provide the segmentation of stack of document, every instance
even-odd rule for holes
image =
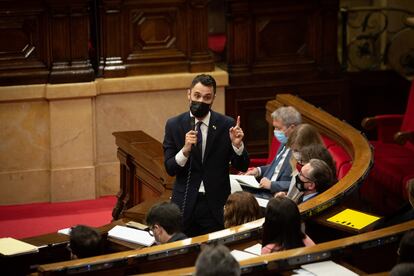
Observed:
[[[117,225],[109,231],[108,232],[108,237],[110,237],[114,238],[133,243],[140,244],[146,246],[150,246],[155,243],[155,241],[154,237],[149,234],[149,232],[136,229]]]
[[[37,247],[28,243],[17,240],[13,238],[1,238],[0,241],[0,254],[6,256],[12,256],[30,253],[34,253],[39,251]]]

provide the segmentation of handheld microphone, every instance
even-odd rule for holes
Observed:
[[[196,131],[195,117],[191,117],[190,120],[190,130]],[[191,151],[193,151],[194,146],[195,147],[194,143],[191,147]]]
[[[190,120],[190,128],[191,130],[195,130],[195,117],[191,117]]]

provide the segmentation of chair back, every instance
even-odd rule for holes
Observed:
[[[414,131],[414,81],[413,79],[412,83],[407,103],[406,110],[405,114],[404,115],[402,124],[401,129],[401,131]],[[411,149],[412,150],[414,150],[414,143],[411,141],[407,141],[405,145],[407,147]]]

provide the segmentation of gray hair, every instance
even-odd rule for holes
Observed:
[[[226,246],[220,244],[220,245],[214,247],[208,246],[202,251],[198,257],[195,265],[196,269],[195,276],[214,276],[218,275],[235,276],[240,276],[241,272],[239,264],[231,254],[229,250]]]
[[[277,120],[283,122],[281,123],[287,127],[291,125],[298,125],[302,123],[301,115],[294,107],[290,106],[282,106],[284,107],[280,107],[274,111],[271,115],[273,120]]]

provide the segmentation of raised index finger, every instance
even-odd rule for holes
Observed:
[[[236,127],[240,127],[240,116],[237,116]]]

